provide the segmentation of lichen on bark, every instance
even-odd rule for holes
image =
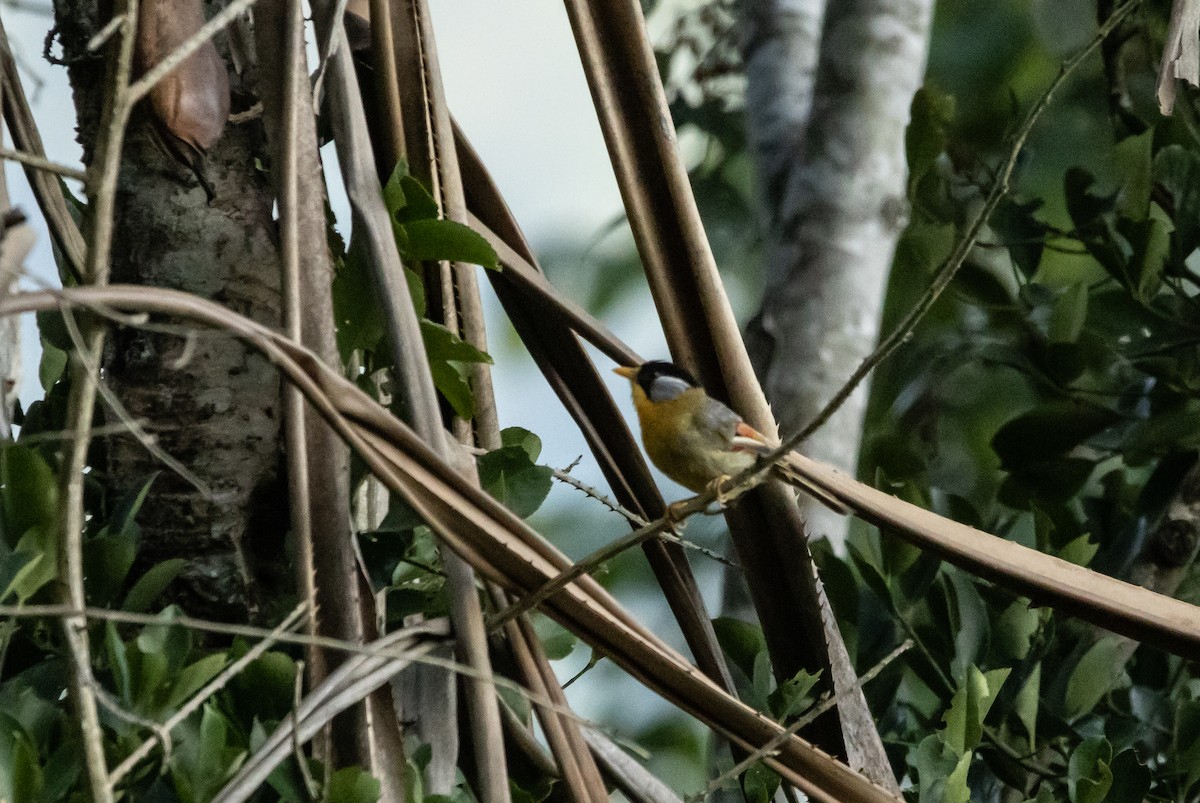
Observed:
[[[114,328],[104,357],[104,377],[131,416],[146,423],[161,447],[195,472],[212,489],[209,497],[164,467],[129,435],[106,438],[106,462],[92,467],[108,473],[105,482],[115,497],[135,489],[150,473],[159,472],[138,519],[142,533],[138,561],[143,568],[167,558],[184,557],[188,565],[170,591],[171,597],[193,615],[238,620],[264,618],[291,586],[291,573],[281,558],[287,525],[287,508],[280,468],[280,385],[275,370],[263,357],[231,337],[207,332],[163,333],[132,327]],[[228,126],[206,160],[204,172],[216,191],[211,203],[190,170],[171,159],[156,141],[145,109],[138,109],[131,119],[121,164],[112,258],[112,281],[177,288],[213,299],[270,326],[279,326],[280,286],[272,190],[263,170],[266,148],[260,121]],[[76,102],[85,163],[91,162],[104,86],[104,60],[86,50],[86,42],[108,19],[93,0],[55,0],[56,22]],[[230,75],[236,112],[248,105],[255,76],[252,68]],[[216,44],[225,56],[225,40],[219,35]]]

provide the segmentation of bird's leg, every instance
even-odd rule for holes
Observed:
[[[728,487],[734,478],[729,475],[724,474],[708,482],[706,491],[713,494],[715,502],[723,509],[727,507],[748,489],[744,487]]]
[[[668,504],[665,511],[664,516],[668,524],[668,528],[672,530],[678,530],[685,526],[688,513],[687,507],[689,500],[684,499]]]

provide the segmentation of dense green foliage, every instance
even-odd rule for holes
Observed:
[[[1200,107],[1186,91],[1173,118],[1160,117],[1150,96],[1167,4],[1147,2],[1120,31],[1120,43],[1089,60],[1056,98],[1027,146],[1013,187],[972,256],[905,346],[875,373],[861,477],[925,507],[1077,563],[1120,576],[1134,563],[1200,445]],[[1122,642],[939,562],[863,524],[853,529],[844,557],[820,542],[815,548],[840,625],[861,672],[909,638],[915,644],[865,688],[895,768],[913,801],[1183,801],[1200,799],[1200,678],[1190,664],[1154,649],[1125,652]],[[909,137],[911,221],[896,255],[884,329],[910,309],[993,180],[1011,132],[1054,75],[1060,58],[1088,41],[1095,28],[1092,5],[958,0],[939,3],[927,89],[915,98]],[[177,559],[135,571],[139,535],[136,517],[153,476],[129,499],[107,499],[102,475],[88,479],[87,588],[90,604],[157,617],[152,623],[96,622],[91,632],[108,758],[115,766],[207,682],[246,652],[251,642],[186,629],[161,595],[183,566]],[[703,15],[674,24],[660,55],[703,215],[735,299],[749,313],[757,281],[758,240],[728,3],[713,3]],[[55,802],[82,798],[78,736],[61,696],[66,683],[65,648],[53,618],[12,618],[0,623],[0,800]],[[119,786],[130,800],[207,801],[293,706],[301,650],[278,646],[254,660],[180,726],[166,749],[138,765]],[[54,600],[57,442],[46,437],[63,426],[65,354],[72,346],[59,317],[39,319],[46,350],[40,372],[48,396],[25,412],[19,443],[0,447],[0,604],[35,604]],[[394,625],[410,613],[445,613],[444,579],[431,532],[396,501],[379,529],[360,534],[362,550]],[[389,358],[361,250],[331,237],[338,263],[335,298],[340,350],[356,381],[387,398]],[[495,253],[472,231],[439,218],[430,194],[400,167],[384,191],[405,259],[455,259],[495,266]],[[716,628],[745,701],[782,719],[800,714],[811,704],[811,676],[774,683],[761,634],[753,624],[718,618]],[[514,428],[478,463],[483,487],[523,517],[536,512],[552,485],[537,434]],[[705,748],[694,724],[677,715],[641,725],[631,734],[666,780],[690,793],[704,774]],[[555,275],[603,312],[629,300],[639,267],[621,226],[613,225],[593,249],[595,272]],[[474,409],[464,365],[492,359],[427,319],[422,325],[434,380],[449,409],[467,418]],[[353,767],[329,777],[324,800],[363,803],[378,798],[378,782]],[[655,595],[640,555],[614,560],[603,580],[631,597]],[[295,759],[274,774],[259,800],[309,800],[305,777]],[[542,520],[549,536],[574,552],[573,531],[582,520],[594,531],[600,507],[588,499],[577,516]],[[573,637],[541,621],[547,652],[555,659],[572,653]],[[758,767],[742,785],[749,800],[768,800],[775,781]],[[550,786],[523,778],[516,800],[540,800]],[[1194,570],[1177,595],[1200,601]],[[505,689],[505,701],[525,719],[529,706]],[[410,280],[419,313],[425,310],[421,281]],[[412,766],[428,761],[428,751],[412,744]],[[310,776],[323,783],[323,768],[311,761]]]
[[[1125,577],[1200,448],[1200,237],[1200,130],[1194,93],[1184,92],[1173,118],[1161,117],[1152,94],[1168,4],[1148,2],[1064,85],[1035,129],[1021,156],[1013,189],[947,292],[900,350],[876,372],[859,476],[922,506],[1093,569]],[[943,564],[872,528],[856,525],[845,558],[816,545],[826,584],[859,670],[866,671],[907,637],[916,645],[866,688],[894,765],[919,801],[1023,799],[1088,801],[1193,800],[1200,796],[1200,685],[1188,663],[1148,647],[1129,657],[1119,641]],[[887,332],[915,303],[989,189],[1015,129],[1069,55],[1089,41],[1097,27],[1094,5],[957,1],[937,5],[927,88],[914,99],[909,137],[911,220],[896,254],[883,329]],[[673,111],[684,142],[702,140],[693,182],[718,254],[737,252],[722,271],[744,271],[743,255],[754,250],[738,86],[727,4],[716,3],[704,23],[681,17],[660,57],[665,75],[674,76]],[[1186,600],[1200,599],[1194,570],[1176,593]],[[615,291],[610,280],[595,301],[610,302]],[[755,693],[751,658],[747,699],[766,699]],[[756,282],[754,267],[733,281]],[[604,266],[619,271],[624,259],[613,256]]]

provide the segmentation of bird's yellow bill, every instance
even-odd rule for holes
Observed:
[[[636,375],[638,371],[638,367],[631,367],[623,366],[614,369],[614,373],[615,373],[628,379],[633,379]]]

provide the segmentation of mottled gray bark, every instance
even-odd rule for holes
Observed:
[[[741,46],[747,73],[747,120],[751,149],[757,165],[765,233],[766,283],[761,309],[746,329],[748,349],[784,437],[795,432],[811,420],[875,345],[885,289],[895,245],[907,217],[904,135],[911,100],[924,78],[932,0],[846,0],[829,4],[822,23],[822,0],[751,0],[744,8]],[[855,475],[867,395],[865,384],[802,448],[808,454]],[[860,691],[839,708],[850,763],[881,784],[897,788],[870,714]],[[809,500],[806,507],[809,534],[843,540],[846,520]],[[830,631],[834,685],[840,692],[855,683],[853,664],[838,634]],[[726,588],[727,612],[742,606],[744,596],[732,582]],[[826,629],[835,628],[825,599]]]
[[[767,281],[762,307],[746,333],[751,355],[785,436],[808,422],[875,345],[884,289],[897,239],[906,221],[904,133],[912,97],[923,82],[932,0],[849,0],[830,4],[824,24],[810,119],[805,123],[813,23],[812,3],[761,0],[748,6],[743,46],[749,81],[747,112],[755,154],[759,161],[767,227]],[[865,384],[802,449],[809,455],[855,473],[867,391]],[[810,505],[808,512],[811,533],[839,539],[844,533],[844,520]]]
[[[262,618],[293,584],[283,553],[287,508],[279,475],[279,379],[265,358],[229,337],[203,334],[191,339],[123,327],[114,333],[105,360],[106,378],[133,417],[146,420],[162,446],[212,487],[210,498],[163,467],[131,437],[109,438],[107,468],[111,488],[117,495],[134,488],[152,472],[161,472],[138,519],[143,532],[139,559],[145,566],[168,557],[185,557],[189,564],[173,590],[173,598],[197,616],[240,620]],[[266,157],[260,122],[228,126],[207,159],[206,174],[217,192],[211,204],[190,172],[169,158],[152,138],[144,112],[135,112],[124,151],[118,190],[112,281],[171,287],[197,293],[274,327],[279,325],[279,264],[270,184],[254,161]],[[85,50],[86,41],[106,20],[98,19],[96,0],[56,0],[56,16],[76,103],[85,164],[91,162],[103,81],[103,61]],[[235,94],[248,91],[252,74],[230,75]]]
[[[10,292],[20,274],[24,260],[31,249],[35,238],[31,227],[25,223],[19,211],[11,207],[4,177],[0,172],[0,296]],[[19,337],[19,322],[14,316],[0,321],[0,438],[11,437],[11,424],[21,377],[21,359]]]

